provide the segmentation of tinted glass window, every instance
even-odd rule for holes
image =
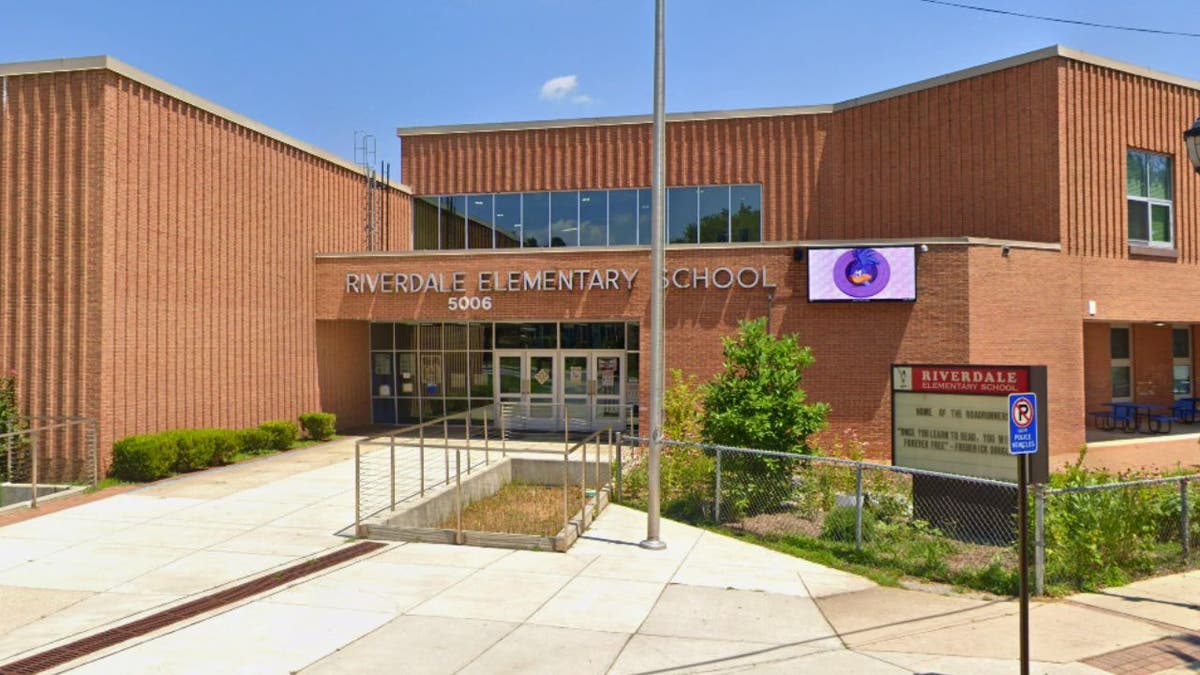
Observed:
[[[551,192],[551,246],[579,246],[578,212],[579,202],[579,193],[575,191]]]
[[[623,349],[625,344],[624,324],[618,323],[563,323],[561,327],[561,345],[563,349],[580,348],[590,348]]]
[[[495,196],[494,207],[494,227],[496,231],[495,238],[497,248],[516,248],[521,246],[521,194],[501,194]]]
[[[651,190],[646,189],[638,190],[638,243],[642,245],[649,245],[651,241],[652,195],[651,197]]]
[[[523,193],[522,220],[522,235],[523,245],[527,247],[545,247],[550,245],[549,222],[550,197],[548,192]]]
[[[470,249],[493,248],[493,212],[494,196],[490,195],[468,195],[467,200],[467,244]]]
[[[614,190],[609,192],[609,226],[608,231],[609,245],[634,245],[638,243],[637,236],[637,190]]]
[[[667,192],[667,221],[668,229],[667,234],[669,243],[696,243],[698,239],[697,216],[697,188],[670,188]]]
[[[513,324],[497,323],[495,327],[495,339],[497,348],[555,348],[557,343],[557,332],[555,323],[531,324]]]
[[[756,242],[761,241],[761,186],[756,185],[731,186],[731,240],[735,242]]]
[[[1129,328],[1112,328],[1110,333],[1111,349],[1111,358],[1116,359],[1128,359],[1130,354],[1129,341]]]
[[[441,249],[446,250],[461,249],[465,247],[465,230],[466,224],[465,213],[466,201],[465,196],[447,196],[441,198]]]
[[[608,216],[608,191],[582,191],[579,197],[579,246],[604,246],[608,244],[607,224]]]
[[[700,243],[729,242],[729,206],[730,190],[728,186],[715,186],[699,188]]]
[[[421,197],[413,200],[413,242],[414,250],[435,250],[439,248],[440,237],[439,232],[438,197]]]
[[[372,323],[370,330],[370,345],[372,349],[376,349],[389,350],[393,348],[393,325],[389,323]]]
[[[1179,329],[1172,330],[1173,356],[1176,358],[1186,358],[1190,356],[1190,332],[1187,328]]]

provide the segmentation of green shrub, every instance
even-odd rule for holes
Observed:
[[[262,454],[268,452],[272,449],[272,436],[265,431],[256,427],[238,430],[236,433],[240,452],[252,455]]]
[[[114,477],[125,481],[138,482],[154,481],[171,475],[172,469],[176,462],[174,443],[164,441],[161,435],[135,435],[118,440],[113,446],[113,462],[109,473]]]
[[[801,387],[803,370],[814,361],[810,349],[799,345],[795,335],[776,337],[767,332],[765,318],[740,322],[737,336],[723,340],[724,370],[703,387],[702,439],[709,443],[802,455],[813,454],[807,442],[809,436],[824,427],[829,406],[822,403],[806,403],[806,395]],[[792,498],[792,474],[797,461],[790,458],[737,453],[730,455],[722,468],[731,474],[726,499],[732,508],[745,513],[771,511]]]
[[[229,464],[240,449],[241,445],[241,439],[238,431],[226,429],[205,429],[194,432],[207,445],[211,447],[210,466],[218,466]]]
[[[270,449],[278,451],[284,451],[288,450],[296,439],[298,434],[298,428],[296,424],[289,421],[280,420],[265,422],[258,427],[270,436]]]
[[[215,450],[211,438],[202,430],[171,430],[158,435],[163,443],[174,445],[175,461],[174,470],[181,472],[193,471],[209,467],[213,464]]]
[[[835,541],[852,542],[856,540],[856,531],[857,509],[853,506],[837,506],[827,513],[822,527],[821,538]],[[862,512],[862,542],[871,542],[875,538],[876,520],[874,515],[866,508]]]
[[[671,385],[664,390],[663,403],[663,434],[666,439],[679,441],[696,442],[700,441],[702,424],[701,417],[702,396],[694,374],[685,376],[681,369],[671,369]]]
[[[662,452],[660,466],[662,511],[667,517],[688,522],[698,522],[702,520],[711,520],[714,497],[715,475],[715,460],[698,447],[669,447]]]
[[[336,419],[336,415],[332,413],[314,412],[299,415],[299,420],[308,438],[318,441],[324,441],[329,439],[335,434]]]

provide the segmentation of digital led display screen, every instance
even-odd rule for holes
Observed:
[[[810,302],[916,301],[916,271],[915,248],[909,247],[808,248],[808,297]]]

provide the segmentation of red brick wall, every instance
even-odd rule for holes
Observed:
[[[318,319],[331,321],[372,320],[382,321],[441,320],[636,320],[642,324],[641,396],[645,404],[648,382],[649,259],[644,251],[558,251],[537,253],[483,252],[466,257],[440,254],[379,257],[331,257],[318,259],[316,278]],[[778,285],[770,312],[774,332],[797,334],[801,343],[812,347],[816,362],[806,374],[805,387],[811,400],[832,403],[831,430],[839,433],[852,426],[875,457],[890,457],[889,366],[895,362],[965,362],[969,359],[968,258],[966,247],[937,247],[919,258],[917,303],[807,303],[805,263],[793,261],[791,247],[670,250],[666,268],[734,266],[766,267],[769,280]],[[449,312],[445,294],[345,294],[346,272],[466,272],[468,290],[481,270],[567,269],[572,268],[638,268],[633,291],[491,293],[495,305],[490,312]],[[721,370],[721,338],[735,333],[738,320],[766,316],[769,305],[765,289],[683,290],[671,288],[667,294],[667,366],[706,378]],[[364,338],[354,335],[356,356],[346,358],[365,370],[369,358]],[[369,389],[365,381],[358,387],[363,396]]]
[[[1149,324],[1133,325],[1133,393],[1135,402],[1170,407],[1174,401],[1173,395],[1171,325],[1157,326]]]
[[[1058,144],[1056,122],[1059,59],[1050,59],[831,113],[679,122],[667,125],[667,181],[672,185],[763,183],[764,240],[891,238],[964,235],[1044,241],[1058,240]],[[650,185],[650,125],[641,124],[513,131],[409,136],[402,139],[402,173],[417,194],[636,187]]]
[[[101,332],[96,309],[101,301],[102,152],[105,128],[102,101],[106,80],[99,72],[79,72],[7,78],[7,103],[0,105],[0,373],[15,372],[23,412],[35,415],[95,415],[98,410],[96,394],[101,381],[100,358]],[[78,449],[46,448],[51,452],[74,453],[67,461],[79,462]]]
[[[316,252],[363,249],[363,180],[354,172],[109,71],[93,71],[8,77],[8,102],[0,117],[0,367],[17,370],[26,409],[37,414],[83,414],[99,417],[102,453],[114,439],[128,434],[188,426],[243,426],[319,408],[321,400],[313,303],[313,257]],[[407,196],[390,190],[393,241],[409,241]]]
[[[1107,409],[1102,404],[1112,401],[1111,363],[1111,324],[1086,321],[1083,325],[1084,334],[1085,402],[1086,411],[1102,411]]]
[[[1061,136],[1060,152],[1062,201],[1061,205],[1062,239],[1066,251],[1091,257],[1127,258],[1126,149],[1133,148],[1169,155],[1173,158],[1176,240],[1180,256],[1179,263],[1160,263],[1156,269],[1165,275],[1190,273],[1169,271],[1183,264],[1193,265],[1200,261],[1200,183],[1186,156],[1181,133],[1191,125],[1200,109],[1200,91],[1074,61],[1064,61],[1059,91]]]
[[[371,413],[369,360],[363,357],[367,352],[369,341],[369,323],[365,321],[316,321],[316,337],[317,371],[321,410],[337,414],[338,429],[349,429],[369,424]]]

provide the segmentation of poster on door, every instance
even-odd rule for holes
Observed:
[[[422,355],[422,381],[424,385],[426,395],[435,395],[441,392],[442,366],[441,354]]]
[[[583,381],[583,368],[580,366],[571,366],[569,369],[569,383],[572,385],[580,385]]]
[[[597,367],[599,375],[600,386],[610,390],[615,387],[617,372],[619,365],[619,359],[615,357],[597,358]]]

